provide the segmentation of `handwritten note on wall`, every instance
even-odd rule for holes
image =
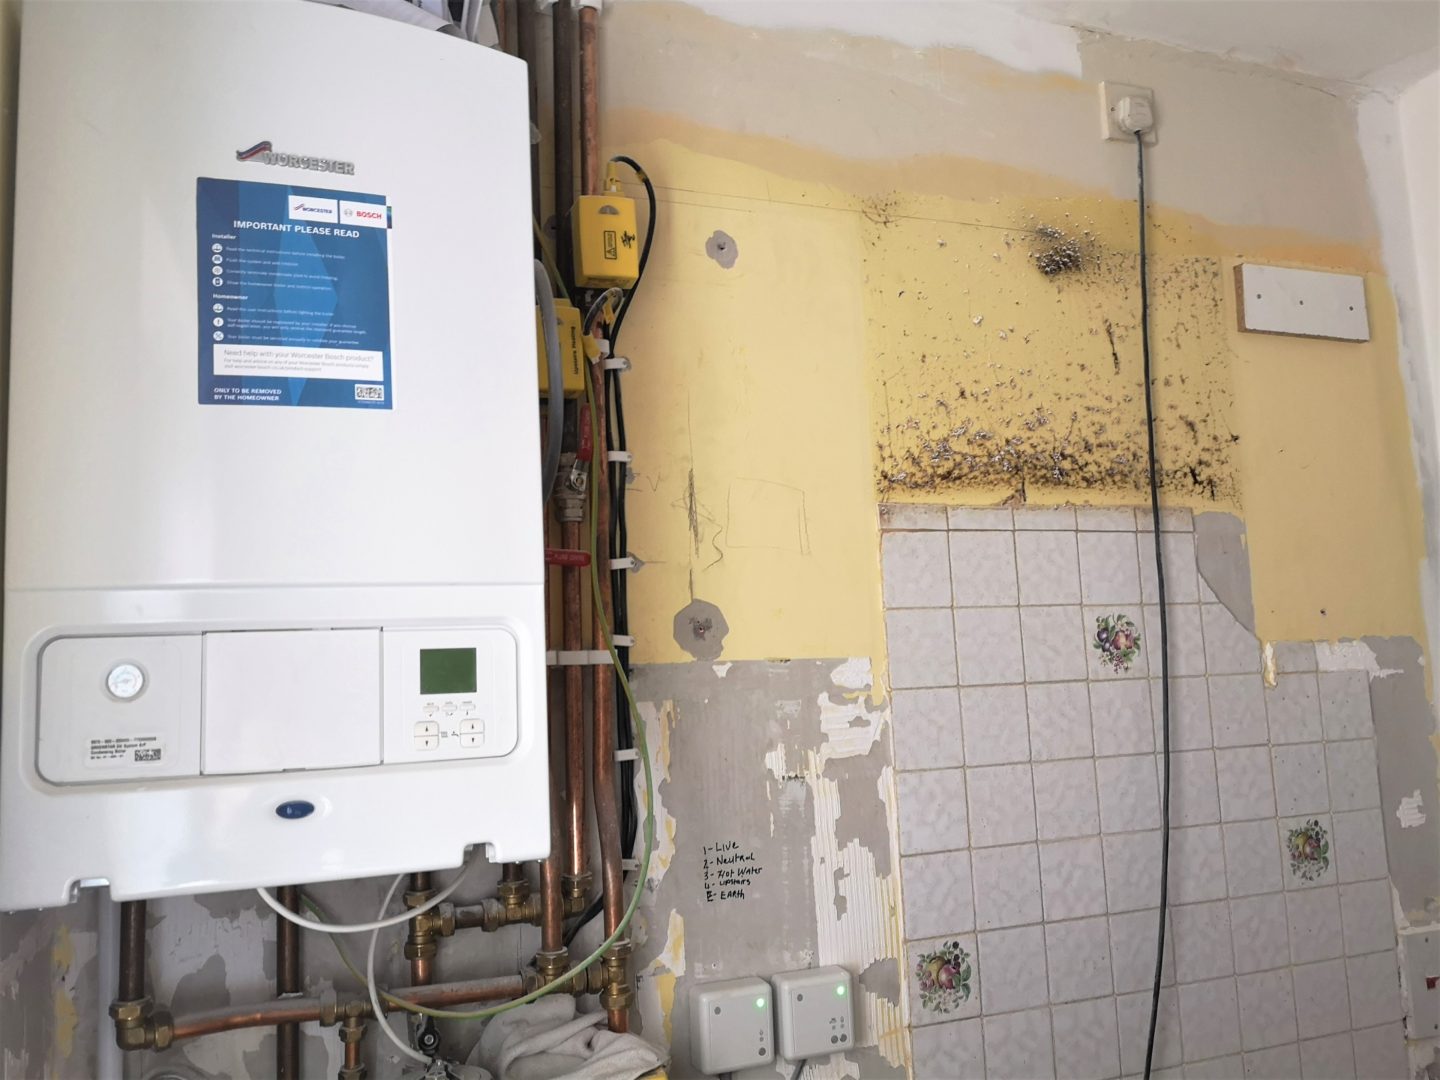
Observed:
[[[739,841],[720,841],[702,847],[702,883],[707,903],[745,899],[749,888],[763,871],[754,851],[742,849]]]

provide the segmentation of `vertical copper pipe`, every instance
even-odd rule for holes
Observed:
[[[413,957],[410,962],[412,985],[419,986],[427,985],[432,981],[433,975],[432,959],[428,957]],[[429,893],[432,889],[432,876],[429,871],[413,872],[409,877],[408,891],[412,893]]]
[[[146,925],[147,901],[122,901],[120,917],[119,968],[117,995],[119,1002],[136,1001],[145,997],[146,968]]]
[[[502,881],[511,882],[523,880],[524,876],[523,866],[519,863],[504,863],[502,866]]]
[[[574,110],[575,20],[571,0],[557,0],[551,10],[552,27],[553,87],[555,216],[557,232],[557,256],[564,275],[569,276],[572,259],[569,219],[575,196],[575,114]]]
[[[550,852],[540,865],[541,909],[541,951],[554,954],[564,947],[563,929],[564,907],[562,892],[562,865],[565,855],[563,788],[565,772],[563,718],[556,706],[553,680],[548,688],[547,728],[549,748]]]
[[[538,116],[536,66],[538,51],[535,4],[527,0],[520,0],[516,7],[517,52],[528,68],[529,114],[531,124],[536,126]],[[531,178],[532,214],[538,222],[541,211],[539,145],[532,141],[531,148]]]
[[[582,194],[594,194],[600,192],[601,178],[598,120],[598,11],[592,6],[583,6],[579,12],[579,43],[580,147],[582,182]]]
[[[493,10],[499,50],[509,53],[508,33],[510,0],[495,0]]]
[[[277,997],[301,993],[300,952],[299,927],[286,919],[277,915],[276,956],[276,985]],[[300,1027],[293,1023],[283,1023],[277,1026],[276,1071],[279,1080],[300,1080]],[[287,885],[277,889],[279,903],[292,912],[298,912],[300,908],[299,886]]]
[[[583,687],[583,670],[574,664],[564,667],[564,700],[567,825],[569,845],[565,874],[577,878],[588,872],[588,833],[586,815],[588,788],[586,765]],[[585,571],[577,567],[562,567],[562,647],[569,651],[583,650],[582,609],[582,584]],[[579,522],[562,522],[562,547],[574,550],[583,547]]]

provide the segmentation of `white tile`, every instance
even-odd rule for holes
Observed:
[[[1237,988],[1240,1013],[1242,1049],[1252,1051],[1294,1042],[1297,1038],[1296,1015],[1290,970],[1280,970],[1244,975],[1237,978]]]
[[[1270,751],[1262,746],[1220,749],[1216,751],[1216,758],[1219,799],[1222,819],[1228,822],[1276,817],[1276,813]]]
[[[1290,963],[1287,914],[1283,896],[1279,894],[1269,894],[1231,900],[1229,904],[1236,965],[1236,971],[1242,974],[1284,966]]]
[[[901,773],[897,777],[898,811],[902,854],[907,855],[964,848],[968,846],[968,835],[965,790],[965,776],[963,768]]]
[[[1046,972],[1045,939],[1042,927],[1035,925],[981,932],[979,936],[980,964],[985,977],[982,986],[982,1007],[986,1015],[1034,1007],[1048,1003]]]
[[[945,530],[947,526],[945,508],[941,506],[913,504],[886,504],[879,507],[880,527],[885,530]]]
[[[1272,818],[1225,824],[1223,830],[1228,891],[1231,898],[1270,892],[1277,892],[1283,888],[1281,852],[1275,820]]]
[[[1206,672],[1205,642],[1202,629],[1201,606],[1197,604],[1182,604],[1171,602],[1166,605],[1167,618],[1166,633],[1168,640],[1169,675],[1172,679],[1184,676],[1204,676]],[[1151,604],[1144,607],[1145,626],[1150,657],[1150,672],[1154,677],[1161,674],[1160,656],[1161,632],[1158,605]]]
[[[948,525],[951,530],[999,530],[1008,532],[1013,529],[1013,518],[1010,508],[955,508],[948,509]]]
[[[1355,1031],[1352,1035],[1355,1062],[1357,1075],[1368,1080],[1409,1080],[1410,1075],[1408,1055],[1402,1025],[1393,1023],[1361,1031]]]
[[[1171,753],[1172,795],[1170,818],[1173,825],[1187,826],[1217,823],[1220,819],[1214,752],[1208,749]],[[1157,756],[1156,769],[1163,769],[1163,759]]]
[[[1336,740],[1374,737],[1374,730],[1368,672],[1351,670],[1320,673],[1318,677],[1318,692],[1325,738]]]
[[[1036,761],[1088,757],[1093,753],[1091,736],[1090,699],[1087,685],[1084,681],[1027,685],[1026,690],[1032,759]]]
[[[1177,977],[1181,984],[1232,975],[1234,971],[1228,902],[1221,901],[1174,906],[1171,910],[1172,931],[1174,939]]]
[[[1052,1007],[1052,1024],[1055,1045],[1061,1048],[1061,1071],[1068,1080],[1109,1080],[1120,1075],[1120,1065],[1115,1002],[1112,996]]]
[[[1088,605],[1139,604],[1141,599],[1136,537],[1133,532],[1081,532],[1078,538],[1082,600]]]
[[[1346,954],[1353,956],[1373,952],[1396,949],[1396,935],[1390,882],[1381,880],[1340,885],[1343,936]]]
[[[979,1018],[918,1028],[911,1033],[913,1080],[983,1080],[985,1073],[982,1022]]]
[[[1128,508],[1102,508],[1080,507],[1075,510],[1077,528],[1082,531],[1113,532],[1135,532],[1135,511]]]
[[[1218,824],[1172,829],[1170,902],[1180,904],[1225,898],[1226,888],[1222,837]]]
[[[1033,843],[1015,846],[977,850],[972,853],[974,876],[976,922],[981,931],[1040,922],[1043,913],[1037,847]]]
[[[1320,741],[1322,730],[1316,676],[1312,674],[1278,675],[1275,687],[1267,691],[1266,696],[1270,741],[1277,744]]]
[[[1025,672],[1027,682],[1036,683],[1083,679],[1087,676],[1084,630],[1081,609],[1077,606],[1026,607],[1020,609]]]
[[[946,1022],[980,1015],[981,1007],[978,978],[977,949],[975,934],[939,937],[906,943],[906,968],[910,1023],[915,1026]],[[936,976],[938,970],[948,982],[942,987]]]
[[[1352,882],[1386,877],[1388,872],[1383,826],[1379,810],[1371,809],[1338,813],[1333,816],[1333,849],[1340,882]]]
[[[1170,745],[1172,750],[1206,749],[1213,745],[1207,687],[1207,680],[1202,677],[1184,678],[1172,676],[1170,680]],[[1162,679],[1151,679],[1150,684],[1155,726],[1155,743],[1158,750],[1164,745]]]
[[[1022,683],[1024,679],[1018,608],[967,608],[954,611],[954,638],[960,673],[960,683],[967,686],[993,684]]]
[[[1113,991],[1107,922],[1104,917],[1091,918],[1047,924],[1044,933],[1048,964],[1050,1001],[1057,1004],[1065,1002],[1111,995]]]
[[[1049,921],[1101,914],[1107,911],[1102,850],[1099,837],[1092,837],[1041,844],[1039,850],[1042,883],[1044,918]]]
[[[1321,1038],[1302,1041],[1300,1045],[1301,1075],[1305,1080],[1356,1080],[1357,1076],[1350,1033],[1342,1033]]]
[[[1320,888],[1291,891],[1286,896],[1292,962],[1298,965],[1336,958],[1343,956],[1342,929],[1338,890],[1334,885]]]
[[[1123,995],[1117,998],[1117,1019],[1120,1040],[1122,1071],[1125,1075],[1140,1075],[1144,1070],[1152,995],[1149,989],[1141,993]],[[1177,992],[1173,987],[1161,990],[1153,1063],[1157,1070],[1179,1065],[1182,1059],[1180,1010]]]
[[[1293,1043],[1252,1052],[1244,1053],[1245,1080],[1295,1080],[1299,1077],[1300,1063],[1297,1046]]]
[[[1073,530],[1077,527],[1074,508],[1065,507],[1025,507],[1014,510],[1015,530]]]
[[[963,743],[958,688],[953,687],[893,691],[891,702],[895,766],[899,770],[951,767],[964,765]]]
[[[1130,678],[1143,679],[1149,672],[1149,657],[1153,644],[1145,632],[1143,611],[1138,606],[1084,607],[1085,636],[1089,677],[1095,681]]]
[[[1012,606],[1018,603],[1018,587],[1015,568],[1013,537],[1010,532],[956,532],[949,535],[949,574],[953,587],[953,606],[958,607]]]
[[[1108,905],[1112,913],[1128,911],[1152,907],[1158,902],[1160,842],[1158,830],[1102,836]]]
[[[1160,823],[1159,799],[1154,756],[1149,754],[1097,759],[1095,764],[1100,801],[1100,812],[1103,831],[1107,833],[1125,832],[1158,827]]]
[[[1109,756],[1152,752],[1155,748],[1154,732],[1149,691],[1145,682],[1140,680],[1117,680],[1093,683],[1090,688],[1090,706],[1096,756]]]
[[[1286,890],[1313,888],[1335,885],[1337,878],[1337,866],[1332,819],[1327,813],[1280,819],[1278,823],[1282,854],[1282,874]]]
[[[1326,758],[1324,746],[1319,742],[1277,746],[1272,749],[1272,763],[1277,809],[1280,817],[1324,813],[1330,809],[1326,770]]]
[[[1048,1009],[1044,1008],[998,1016],[987,1016],[984,1020],[984,1045],[988,1080],[1050,1080],[1056,1076]]]
[[[1200,599],[1194,535],[1189,533],[1165,533],[1162,542],[1167,603],[1198,603]],[[1142,533],[1138,538],[1138,555],[1143,599],[1146,604],[1158,604],[1159,599],[1156,575],[1153,533]]]
[[[917,939],[970,932],[975,929],[970,855],[964,851],[906,857],[901,860],[905,930],[907,938]]]
[[[1162,507],[1160,511],[1162,532],[1193,532],[1193,513],[1186,507]],[[1153,532],[1153,524],[1151,507],[1147,505],[1135,510],[1137,529],[1141,532]]]
[[[1400,1019],[1402,1015],[1397,958],[1394,950],[1347,958],[1346,965],[1352,1024],[1353,1028],[1364,1028]]]
[[[886,612],[886,618],[890,682],[893,689],[922,687],[951,686],[957,684],[954,631],[950,609],[915,609]]]
[[[1325,748],[1331,808],[1337,811],[1364,809],[1381,805],[1374,739],[1362,739],[1327,743]]]
[[[1202,615],[1208,673],[1213,674],[1248,674],[1260,671],[1260,654],[1258,644],[1253,633],[1240,624],[1222,604],[1203,604]]]
[[[967,770],[967,786],[969,798],[969,826],[972,845],[977,848],[1030,841],[1036,839],[1034,803],[1031,782],[1031,766],[1021,764],[978,768],[972,767]]]
[[[1184,1066],[1184,1080],[1240,1080],[1244,1075],[1241,1055],[1228,1055],[1200,1062],[1188,1063]]]
[[[1094,835],[1101,830],[1096,798],[1095,766],[1091,758],[1038,763],[1033,766],[1036,818],[1039,838],[1044,841]]]
[[[1184,1056],[1188,1060],[1200,1060],[1240,1051],[1240,1034],[1235,979],[1223,978],[1210,981],[1183,985],[1179,989]]]
[[[1313,642],[1274,642],[1273,646],[1277,670],[1282,673],[1310,672],[1317,670],[1316,653]]]
[[[882,535],[883,600],[887,609],[950,607],[950,568],[945,534],[934,532],[889,532]]]
[[[1153,986],[1158,920],[1157,909],[1144,910],[1109,916],[1109,927],[1114,985],[1117,993],[1135,992]],[[1169,986],[1175,983],[1175,951],[1173,941],[1173,926],[1167,919],[1165,956],[1163,962],[1162,985]]]
[[[1025,686],[1019,685],[994,686],[966,687],[960,691],[961,710],[964,732],[964,749],[966,764],[973,766],[1028,762],[1030,755]]]
[[[1239,675],[1212,676],[1208,679],[1211,721],[1215,745],[1221,747],[1267,744],[1269,738],[1265,704],[1265,693],[1261,676],[1253,674]]]
[[[1076,535],[1072,532],[1016,532],[1015,543],[1021,603],[1025,605],[1078,605],[1081,599]]]
[[[1350,1013],[1345,966],[1343,959],[1295,967],[1292,972],[1299,1034],[1302,1039],[1334,1035],[1348,1030],[1350,1026]]]

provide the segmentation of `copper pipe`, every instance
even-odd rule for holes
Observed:
[[[601,187],[601,173],[599,151],[598,108],[598,13],[595,7],[586,5],[579,10],[579,41],[580,145],[582,192],[586,194],[598,194]]]
[[[587,873],[589,865],[586,809],[588,790],[586,763],[583,688],[583,671],[579,666],[569,665],[564,668],[565,788],[568,811],[567,829],[569,844],[565,874],[577,879]],[[563,649],[576,652],[583,648],[582,609],[582,568],[562,567],[562,599]],[[575,551],[582,547],[580,522],[562,522],[562,547]]]
[[[553,87],[555,216],[557,232],[557,255],[563,274],[567,275],[572,260],[569,218],[575,198],[575,18],[571,0],[557,0],[551,10],[552,27]]]
[[[524,872],[521,863],[504,863],[502,866],[502,881],[511,882],[516,882],[524,879]]]
[[[279,997],[301,993],[300,952],[299,928],[287,919],[277,916],[276,941],[276,992]],[[278,1080],[300,1080],[300,1031],[297,1024],[287,1023],[277,1026],[276,1069]],[[300,893],[297,885],[285,885],[277,890],[279,903],[293,913],[300,910]]]
[[[174,1041],[241,1029],[270,1026],[282,1023],[335,1022],[338,1007],[333,998],[306,997],[214,1009],[179,1017],[173,1023]],[[526,990],[524,979],[518,975],[422,987],[413,987],[390,991],[392,995],[415,1004],[437,1007],[510,999],[521,996]],[[357,1015],[369,1018],[372,1012],[367,1002],[357,1001],[345,1007]],[[382,1008],[387,1014],[399,1008],[382,1001]]]
[[[493,12],[497,36],[498,47],[503,52],[509,53],[508,33],[510,0],[495,0],[493,7]]]
[[[362,1046],[365,1029],[363,1020],[358,1017],[347,1017],[343,1024],[341,1035],[343,1050],[343,1066],[338,1075],[341,1080],[350,1080],[350,1078],[364,1078],[365,1072],[362,1057]]]
[[[410,956],[411,983],[416,986],[428,985],[433,978],[434,937],[427,931],[421,935],[419,931],[420,923],[413,917],[409,923],[407,952]],[[418,906],[428,900],[433,891],[432,876],[428,871],[410,873],[407,894],[407,906]],[[413,895],[415,903],[409,903]]]
[[[540,864],[541,934],[541,951],[554,953],[564,947],[563,928],[564,908],[561,881],[565,845],[562,788],[565,776],[563,718],[556,708],[554,680],[547,680],[547,729],[549,748],[550,848],[548,855]]]
[[[146,925],[147,905],[145,900],[121,902],[120,918],[119,969],[117,997],[121,1001],[136,1001],[145,997],[146,965]]]
[[[527,66],[529,120],[536,126],[538,113],[536,71],[536,62],[538,54],[535,5],[527,0],[521,0],[516,7],[517,53]],[[531,178],[532,214],[538,222],[541,211],[539,145],[532,141],[530,150],[531,158]]]

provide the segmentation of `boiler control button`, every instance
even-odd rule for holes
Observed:
[[[476,733],[466,733],[460,735],[461,746],[464,748],[474,748],[483,746],[484,735],[483,731]]]
[[[468,715],[474,714],[475,709],[475,701],[465,701],[461,703],[462,710]]]
[[[483,733],[483,721],[476,719],[462,719],[459,723],[458,731],[462,734]]]
[[[439,726],[438,722],[432,721],[425,721],[414,724],[414,734],[417,736],[437,736],[439,733]]]
[[[453,715],[456,711],[456,706],[454,702],[446,702],[443,706],[443,712],[448,716]]]
[[[146,679],[144,671],[136,664],[128,662],[122,662],[111,668],[106,679],[107,690],[116,700],[125,701],[133,699],[144,689]]]
[[[423,712],[428,716],[434,716],[438,711],[438,706],[433,703],[424,705]]]
[[[437,735],[427,735],[425,736],[416,736],[414,741],[416,750],[426,751],[438,749],[439,739]]]

